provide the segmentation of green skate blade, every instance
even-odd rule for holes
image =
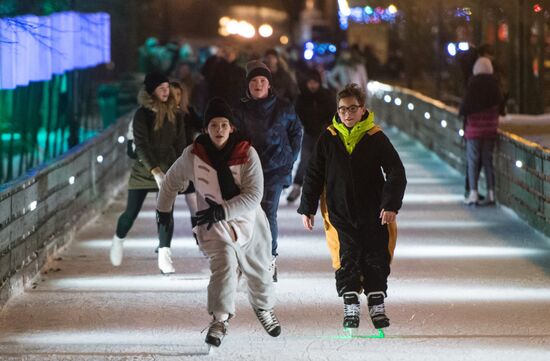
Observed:
[[[330,337],[332,339],[351,339],[355,338],[364,339],[378,339],[385,338],[385,334],[383,330],[384,329],[377,329],[377,334],[367,335],[361,335],[357,334],[358,330],[357,328],[344,328],[344,335],[341,335]]]

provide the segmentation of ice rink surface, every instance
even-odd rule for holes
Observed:
[[[388,134],[401,155],[409,181],[403,208],[398,216],[398,240],[385,308],[392,322],[383,338],[372,328],[363,296],[363,316],[357,337],[350,338],[342,329],[342,301],[335,295],[334,278],[319,215],[313,232],[304,231],[295,204],[289,206],[283,196],[279,213],[279,281],[276,285],[277,303],[276,312],[284,330],[279,338],[271,338],[261,327],[246,299],[245,284],[240,285],[236,318],[230,320],[229,331],[220,348],[210,353],[203,341],[210,318],[206,311],[206,288],[209,276],[208,261],[201,255],[191,235],[189,215],[183,197],[179,197],[176,206],[176,229],[172,247],[176,274],[169,276],[159,274],[156,257],[155,195],[151,193],[125,244],[125,258],[119,269],[110,265],[108,253],[117,218],[124,209],[126,194],[122,193],[102,216],[91,221],[43,272],[25,293],[12,299],[0,314],[0,360],[376,360],[450,360],[550,361],[550,242],[503,207],[467,207],[462,205],[463,177],[416,143],[391,129]]]

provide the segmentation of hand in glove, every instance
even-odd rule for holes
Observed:
[[[197,212],[196,217],[197,215],[197,225],[208,224],[207,229],[208,231],[212,226],[212,224],[220,221],[225,219],[225,214],[222,206],[214,201],[206,197],[206,201],[210,207],[206,209]]]
[[[165,226],[169,226],[172,223],[173,219],[170,212],[162,212],[158,210],[156,210],[156,212],[157,224]]]
[[[153,174],[155,180],[159,189],[160,190],[162,183],[164,180],[165,176],[164,172],[160,171],[155,171]]]

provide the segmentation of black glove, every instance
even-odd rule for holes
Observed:
[[[197,218],[197,225],[208,224],[207,229],[208,231],[212,226],[212,224],[225,219],[225,214],[222,206],[214,201],[206,197],[206,202],[211,206],[207,209],[202,210],[197,212],[196,216]]]
[[[173,219],[171,215],[171,212],[162,212],[158,210],[156,210],[156,212],[157,224],[165,226],[169,226],[173,221]]]

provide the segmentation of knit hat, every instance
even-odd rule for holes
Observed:
[[[161,84],[167,82],[169,82],[169,80],[166,76],[159,72],[151,72],[146,75],[144,82],[146,92],[150,95],[152,95],[157,87]]]
[[[321,78],[321,77],[318,71],[314,69],[311,69],[307,71],[305,75],[305,79],[306,81],[313,80],[321,84],[322,83]]]
[[[204,114],[203,123],[203,127],[207,128],[209,123],[211,119],[218,117],[222,117],[228,119],[231,124],[233,124],[233,114],[231,109],[227,103],[223,99],[219,97],[213,97],[209,102],[207,106]]]
[[[473,67],[473,71],[472,71],[474,76],[480,74],[493,74],[493,67],[490,59],[486,57],[479,57],[476,61]]]
[[[267,66],[262,62],[258,60],[251,60],[246,65],[246,79],[247,85],[255,76],[263,76],[267,78],[270,84],[272,83],[272,76],[271,72]]]

